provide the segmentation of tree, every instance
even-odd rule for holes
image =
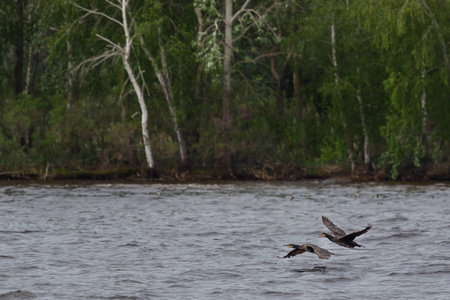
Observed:
[[[138,77],[130,64],[130,58],[134,36],[131,36],[130,31],[133,25],[128,23],[128,10],[127,10],[130,0],[117,0],[117,4],[108,0],[105,0],[110,6],[118,10],[120,18],[116,18],[105,13],[90,9],[74,4],[73,5],[88,13],[104,17],[120,26],[123,31],[125,45],[123,46],[97,33],[96,36],[107,43],[111,49],[82,63],[83,65],[87,63],[95,63],[102,62],[110,58],[117,56],[121,57],[124,68],[126,70],[129,79],[138,98],[138,100],[141,110],[141,124],[142,134],[147,164],[147,166],[150,170],[154,168],[154,162],[151,149],[148,128],[148,112],[146,103],[144,97],[144,93],[138,82]]]
[[[163,92],[168,107],[171,120],[173,124],[178,146],[182,167],[186,167],[188,163],[187,159],[184,136],[178,119],[170,71],[169,72],[168,57],[166,47],[167,46],[163,38],[163,26],[166,21],[174,27],[172,30],[177,30],[173,24],[174,20],[170,20],[170,15],[163,13],[164,9],[163,5],[157,0],[145,9],[139,21],[140,32],[139,33],[140,45],[149,61],[158,81],[160,87]],[[155,49],[151,49],[147,44],[152,44],[156,40],[158,45]],[[152,42],[145,43],[148,38]]]
[[[366,23],[373,29],[375,45],[381,52],[382,61],[386,67],[387,76],[383,83],[386,91],[389,95],[389,110],[386,117],[386,123],[382,128],[382,132],[387,144],[387,149],[380,160],[383,165],[390,167],[392,178],[397,178],[405,168],[409,171],[412,167],[423,168],[434,158],[438,157],[443,144],[448,142],[448,121],[442,118],[442,112],[449,112],[448,101],[439,101],[439,99],[448,99],[447,87],[449,83],[449,55],[445,41],[450,37],[448,27],[440,25],[447,23],[446,15],[450,10],[450,5],[447,1],[423,0],[415,1],[399,1],[383,2],[369,1],[359,5],[367,16]],[[375,9],[377,13],[373,14]]]
[[[220,60],[222,69],[222,112],[220,128],[220,144],[218,145],[215,170],[226,177],[233,177],[231,153],[231,132],[234,119],[232,105],[232,88],[233,54],[235,50],[234,44],[246,35],[249,30],[260,23],[266,14],[270,11],[274,4],[265,10],[263,15],[258,10],[249,8],[251,0],[246,0],[239,6],[237,10],[233,9],[233,0],[224,0],[222,9],[223,13],[219,12],[218,4],[214,1],[206,0],[197,0],[195,3],[196,7],[195,11],[198,17],[200,23],[199,30],[206,28],[204,32],[199,32],[200,39],[199,43],[203,43],[208,46],[200,50],[205,54],[206,68],[215,68],[215,64]],[[208,26],[203,23],[201,15],[201,11],[205,11],[209,14],[208,19],[210,23]],[[223,25],[223,36],[222,31],[220,25]],[[224,39],[219,42],[218,37]],[[239,33],[235,36],[233,32]],[[219,50],[221,45],[223,50]]]
[[[385,104],[384,90],[378,86],[384,77],[383,67],[379,62],[380,57],[371,44],[373,40],[374,33],[365,26],[365,15],[361,13],[361,4],[353,1],[319,1],[310,7],[310,12],[304,27],[303,38],[310,42],[304,47],[316,50],[306,58],[316,61],[317,68],[323,68],[324,71],[316,81],[322,83],[319,89],[324,98],[319,108],[321,112],[327,112],[323,116],[322,130],[324,137],[321,144],[321,159],[325,161],[341,162],[346,160],[350,162],[352,171],[361,170],[373,170],[374,165],[372,158],[377,155],[380,139],[379,129],[384,123]],[[323,57],[323,53],[328,53],[327,57]]]
[[[16,8],[16,34],[15,49],[16,59],[14,76],[15,80],[15,91],[16,99],[23,91],[23,77],[24,55],[24,17],[23,13],[24,11],[23,0],[14,0]]]

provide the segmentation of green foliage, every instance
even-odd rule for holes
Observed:
[[[39,149],[45,145],[45,122],[47,113],[49,109],[48,104],[43,99],[37,98],[27,95],[21,95],[18,100],[12,99],[3,99],[6,100],[1,112],[3,116],[0,137],[2,141],[0,149],[0,164],[7,168],[12,166],[16,163],[25,164],[33,164],[33,162],[40,164],[44,155],[40,153]]]
[[[192,168],[213,170],[219,147],[230,147],[234,165],[240,171],[276,166],[323,164],[349,164],[349,158],[358,165],[364,165],[364,141],[368,137],[370,158],[377,167],[389,172],[392,179],[402,178],[409,173],[450,160],[450,101],[449,78],[450,2],[437,0],[421,1],[386,1],[364,0],[342,1],[252,1],[250,8],[260,12],[272,8],[258,23],[256,14],[248,11],[235,20],[233,31],[235,37],[246,34],[234,42],[232,85],[232,108],[234,116],[230,145],[221,145],[223,22],[223,2],[204,0],[191,1],[135,0],[129,2],[129,16],[132,21],[133,51],[130,62],[144,88],[149,114],[149,130],[157,168],[177,169],[179,162],[178,146],[166,99],[153,67],[164,68],[161,49],[165,51],[176,116],[186,140],[188,158]],[[0,166],[2,170],[41,169],[49,165],[68,169],[87,168],[104,169],[143,165],[145,161],[142,142],[139,106],[119,56],[113,57],[96,66],[84,62],[103,53],[109,46],[98,34],[123,46],[125,39],[122,27],[101,15],[85,13],[70,2],[61,0],[31,1],[25,3],[26,22],[24,44],[25,66],[22,72],[26,83],[27,68],[32,59],[30,49],[36,52],[35,91],[31,94],[13,98],[16,27],[13,16],[15,12],[14,2],[8,1],[0,7],[0,114]],[[104,0],[79,0],[77,4],[116,17],[119,11]],[[335,30],[335,49],[337,67],[332,63],[331,25]],[[139,35],[143,36],[147,47],[154,59],[154,65],[141,48]],[[200,9],[205,27],[200,28],[193,8]],[[233,1],[235,10],[246,1]]]

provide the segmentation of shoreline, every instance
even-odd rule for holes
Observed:
[[[429,170],[417,169],[402,173],[397,180],[392,180],[389,174],[381,170],[368,172],[370,171],[358,170],[354,172],[344,170],[342,167],[331,165],[326,166],[312,167],[308,168],[304,167],[297,171],[291,170],[284,170],[275,171],[274,169],[256,170],[248,170],[237,172],[232,175],[224,176],[216,174],[210,170],[179,171],[175,170],[154,170],[147,172],[140,168],[129,168],[105,170],[52,170],[50,173],[48,169],[39,172],[33,171],[22,171],[0,172],[0,183],[18,181],[50,182],[53,181],[75,181],[79,180],[88,181],[117,181],[134,183],[141,182],[151,182],[160,183],[226,181],[291,181],[314,180],[325,180],[329,179],[359,182],[443,182],[450,181],[450,173],[447,166],[441,166],[433,168]]]

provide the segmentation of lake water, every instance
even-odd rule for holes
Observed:
[[[448,184],[413,185],[369,183],[364,184],[330,181],[261,183],[245,182],[213,184],[90,184],[20,185],[0,187],[0,299],[8,299],[6,293],[21,290],[35,294],[38,299],[290,299],[450,299],[450,189]],[[329,217],[335,224],[348,232],[363,229],[369,222],[374,225],[370,231],[355,240],[365,248],[351,249],[341,247],[320,236],[320,232],[328,232],[321,220],[322,215]],[[311,243],[327,249],[335,254],[328,260],[322,260],[308,252],[289,259],[280,259],[291,250],[284,245],[289,243]]]

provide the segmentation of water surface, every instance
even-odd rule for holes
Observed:
[[[61,185],[21,185],[0,187],[0,294],[20,290],[32,292],[40,299],[278,299],[307,297],[314,299],[447,299],[450,294],[450,221],[449,188],[448,184],[413,185],[361,184],[327,181],[305,182],[194,184],[164,184],[133,185],[129,184]],[[336,225],[349,232],[362,229],[370,222],[374,226],[369,232],[357,238],[357,242],[366,247],[358,249],[345,249],[321,237],[320,233],[327,230],[320,220],[322,215],[328,216]],[[289,250],[287,243],[313,243],[334,253],[330,260],[319,260],[315,254],[307,253],[288,259],[281,259]]]

